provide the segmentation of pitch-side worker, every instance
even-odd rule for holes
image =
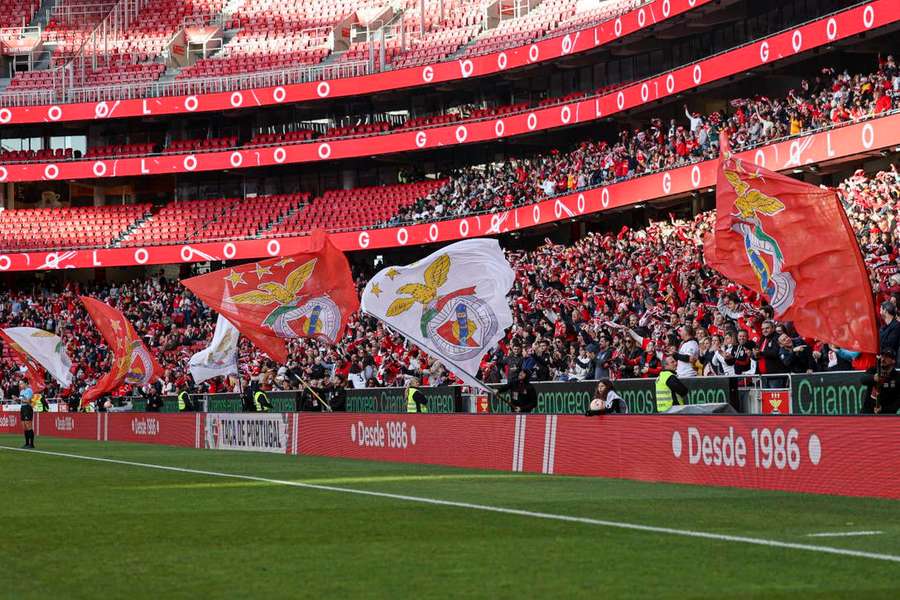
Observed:
[[[20,416],[23,426],[25,443],[21,448],[30,449],[34,449],[34,439],[35,435],[33,429],[34,409],[29,399],[26,399],[23,395],[20,411]]]

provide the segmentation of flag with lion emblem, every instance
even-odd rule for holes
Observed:
[[[347,259],[323,231],[316,231],[305,239],[307,246],[303,251],[288,257],[278,257],[224,269],[188,279],[181,282],[208,305],[226,318],[243,334],[275,361],[284,364],[288,358],[286,340],[298,338],[318,338],[334,344],[342,337],[349,316],[358,310],[359,302]]]
[[[466,384],[491,392],[476,376],[482,357],[496,346],[512,323],[512,316],[506,296],[512,287],[515,276],[497,241],[492,239],[476,239],[455,243],[411,265],[385,268],[374,276],[364,290],[361,303],[363,311],[379,319],[440,361]]]
[[[227,319],[219,314],[214,335],[208,347],[192,355],[189,362],[190,371],[195,383],[199,383],[215,377],[238,373],[238,350],[239,332]]]
[[[855,234],[836,193],[756,166],[733,156],[723,141],[717,183],[715,230],[704,241],[706,262],[728,278],[760,293],[772,305],[777,320],[792,321],[801,335],[814,337],[844,349],[874,353],[878,351],[879,338],[871,286]]]

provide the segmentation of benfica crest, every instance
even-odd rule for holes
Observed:
[[[148,350],[139,339],[127,344],[125,357],[123,356],[121,365],[124,365],[125,371],[123,375],[126,383],[133,385],[144,385],[150,382],[154,377],[154,371],[153,360]]]
[[[325,295],[309,298],[301,293],[304,286],[316,269],[317,259],[312,259],[288,273],[283,281],[268,280],[258,285],[256,290],[242,293],[231,297],[230,302],[237,304],[276,305],[264,319],[262,325],[272,330],[277,337],[288,339],[306,337],[323,337],[332,342],[336,342],[341,323],[341,311],[335,302]]]
[[[424,270],[424,283],[407,283],[397,288],[397,294],[409,297],[395,299],[387,310],[387,317],[397,316],[409,310],[417,303],[423,306],[419,324],[421,333],[447,356],[459,361],[482,356],[487,342],[496,334],[499,324],[496,316],[487,303],[477,297],[475,286],[461,288],[440,295],[440,288],[446,284],[451,264],[451,257],[445,254],[440,256]]]
[[[741,161],[737,159],[735,170],[725,169],[724,176],[736,194],[734,220],[731,229],[742,237],[744,249],[751,268],[759,282],[760,290],[769,300],[777,316],[782,314],[790,308],[794,301],[796,283],[791,274],[783,270],[784,257],[778,240],[766,233],[761,216],[771,217],[785,211],[785,205],[777,198],[767,195],[758,189],[754,188],[741,177],[742,173],[749,179],[763,179],[758,173],[749,173],[744,170]]]

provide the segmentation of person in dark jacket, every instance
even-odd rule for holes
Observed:
[[[781,360],[781,348],[778,341],[779,337],[775,329],[775,323],[769,320],[762,322],[761,330],[762,335],[757,353],[758,365],[758,369],[759,373],[764,375],[779,374],[789,372],[787,368]]]
[[[879,330],[880,344],[880,350],[892,350],[895,356],[900,352],[900,323],[897,318],[897,307],[890,301],[886,301],[881,304],[880,310],[880,314],[884,324]]]
[[[781,334],[779,338],[779,358],[781,362],[790,373],[803,373],[812,372],[813,368],[813,364],[812,355],[809,348],[801,338],[795,339],[786,334]]]
[[[882,352],[879,366],[869,369],[861,380],[863,384],[869,386],[869,391],[861,412],[868,414],[876,414],[895,415],[900,409],[900,372],[896,368],[896,352],[887,349]]]
[[[515,379],[500,387],[497,391],[498,394],[509,393],[510,399],[508,403],[514,412],[521,413],[530,413],[537,407],[537,392],[530,380],[530,373],[525,369],[520,369]]]

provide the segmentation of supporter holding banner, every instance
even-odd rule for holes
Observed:
[[[318,230],[310,235],[305,250],[290,257],[275,258],[220,270],[185,280],[181,283],[224,317],[272,359],[283,364],[287,362],[286,339],[305,338],[319,338],[333,344],[342,337],[349,317],[359,309],[359,301],[346,256],[333,245],[327,234]]]
[[[208,347],[194,354],[191,358],[189,364],[190,371],[195,383],[198,384],[215,377],[238,373],[238,348],[239,332],[221,313],[218,317],[213,337]]]
[[[69,388],[72,382],[71,363],[60,337],[44,330],[31,327],[15,327],[2,330],[2,336],[4,340],[9,342],[13,349],[23,352],[41,366],[59,383],[62,388]]]
[[[411,265],[386,268],[375,275],[367,285],[362,295],[362,310],[382,321],[441,362],[466,384],[494,393],[476,377],[482,357],[496,347],[513,321],[507,297],[516,276],[495,239],[478,239],[459,242],[446,247]]]
[[[106,341],[112,353],[111,370],[82,395],[82,407],[105,394],[114,390],[124,383],[136,386],[149,384],[163,375],[163,370],[138,335],[130,322],[120,311],[96,299],[85,296],[79,296],[92,319]]]
[[[840,348],[870,353],[878,352],[878,329],[869,279],[856,237],[836,193],[756,166],[732,156],[724,139],[717,178],[716,222],[714,232],[705,239],[705,259],[708,264],[730,279],[761,293],[773,307],[777,320],[792,321],[801,334],[814,337]]]

